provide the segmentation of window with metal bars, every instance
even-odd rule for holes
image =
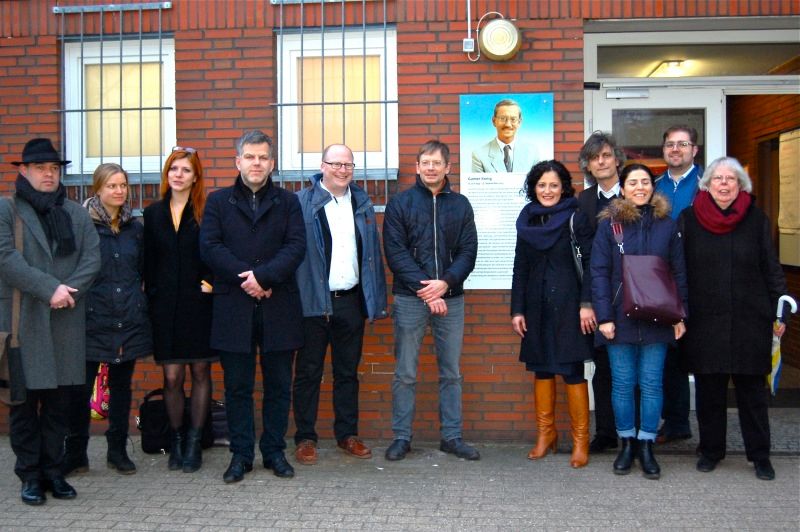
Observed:
[[[159,32],[141,32],[143,11],[156,9],[160,15],[162,9],[171,7],[170,1],[133,4],[55,7],[54,12],[60,15],[61,37],[63,56],[63,88],[62,131],[66,157],[72,161],[63,179],[76,199],[83,200],[91,183],[92,173],[101,162],[117,162],[129,173],[132,207],[141,210],[145,198],[155,197],[163,162],[176,137],[175,98],[175,46],[173,36]],[[130,31],[131,25],[139,30]]]

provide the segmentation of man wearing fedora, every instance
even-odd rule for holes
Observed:
[[[12,162],[18,169],[13,198],[0,198],[0,330],[10,330],[12,290],[17,289],[21,292],[21,310],[19,318],[19,334],[23,374],[15,377],[25,379],[26,401],[10,408],[10,442],[16,457],[15,472],[22,482],[21,498],[26,504],[39,505],[45,503],[47,490],[58,499],[73,499],[77,492],[65,480],[61,470],[62,452],[67,426],[67,407],[72,386],[83,385],[85,378],[85,311],[83,299],[100,268],[99,238],[87,211],[77,203],[67,199],[65,188],[60,182],[61,167],[70,163],[61,158],[49,139],[35,137],[24,146],[21,160]],[[22,222],[22,253],[15,247],[14,232],[16,215]]]

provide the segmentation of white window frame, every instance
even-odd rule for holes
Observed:
[[[72,161],[67,174],[90,174],[101,162],[117,162],[130,173],[160,173],[165,155],[133,156],[106,155],[102,158],[86,156],[87,138],[86,113],[68,111],[84,108],[83,79],[84,65],[101,64],[107,65],[123,63],[158,62],[162,65],[161,87],[162,103],[161,137],[164,143],[163,151],[168,151],[176,142],[175,82],[175,44],[173,38],[149,38],[122,40],[68,42],[64,44],[64,89],[65,117],[66,157]]]
[[[381,74],[380,100],[387,102],[381,112],[386,121],[381,130],[381,144],[385,150],[372,153],[354,152],[354,160],[357,166],[357,174],[366,170],[369,179],[373,173],[369,170],[381,170],[379,178],[385,180],[384,168],[399,168],[398,117],[397,48],[397,33],[395,28],[354,28],[312,32],[305,30],[301,33],[285,33],[278,37],[278,100],[280,104],[278,111],[280,157],[278,163],[282,173],[290,175],[319,168],[321,151],[300,153],[297,133],[300,127],[297,110],[298,98],[298,81],[297,60],[301,57],[324,57],[329,57],[379,55]],[[325,139],[328,145],[337,139]],[[392,172],[390,178],[396,179],[396,172]]]

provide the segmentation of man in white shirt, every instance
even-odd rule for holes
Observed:
[[[516,135],[522,124],[522,112],[518,103],[510,99],[502,99],[495,105],[492,123],[497,131],[497,136],[484,145],[472,152],[472,172],[490,173],[505,172],[522,172],[527,173],[539,159],[538,152],[534,146],[528,145],[523,146],[516,142]]]
[[[595,230],[597,223],[597,215],[614,199],[620,195],[619,172],[625,163],[625,155],[610,133],[595,131],[586,141],[579,154],[579,165],[584,174],[584,178],[594,184],[581,192],[578,198],[579,207],[586,215]],[[595,410],[595,436],[590,445],[589,453],[594,454],[617,448],[618,442],[611,399],[611,371],[607,352],[604,347],[596,347],[595,352],[595,371],[592,380]]]
[[[320,389],[326,351],[330,344],[333,373],[334,433],[338,446],[346,453],[358,458],[371,458],[371,451],[358,436],[358,401],[359,385],[357,369],[361,359],[365,319],[373,320],[387,317],[385,275],[374,209],[368,194],[352,180],[355,167],[352,151],[346,145],[334,144],[326,148],[322,155],[321,172],[313,176],[311,186],[297,193],[306,226],[306,255],[296,273],[303,307],[304,346],[297,352],[293,387],[296,457],[299,464],[311,465],[316,463],[318,437],[315,427],[317,419]]]

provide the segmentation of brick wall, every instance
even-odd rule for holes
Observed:
[[[466,1],[456,0],[428,1],[388,1],[387,20],[397,26],[400,162],[400,188],[413,183],[415,149],[425,140],[436,136],[454,148],[454,182],[459,183],[459,94],[545,91],[555,93],[555,154],[578,178],[577,154],[583,142],[583,21],[587,19],[776,15],[799,14],[796,2],[749,2],[670,0],[656,2],[552,0],[521,2],[510,0],[472,1],[472,16],[495,10],[515,20],[522,32],[522,48],[513,60],[502,64],[485,60],[471,64],[460,50],[466,27]],[[273,33],[282,15],[283,27],[339,24],[343,15],[346,23],[382,23],[383,3],[375,2],[345,4],[344,13],[340,7],[307,5],[301,18],[300,6],[275,7],[265,2],[222,0],[175,0],[173,9],[164,12],[163,31],[175,33],[177,130],[179,143],[200,148],[211,186],[229,185],[234,174],[232,144],[243,129],[258,127],[270,132],[275,130],[275,113],[268,104],[276,99],[275,63]],[[508,290],[468,292],[463,366],[465,436],[471,439],[532,439],[534,432],[532,380],[517,360],[518,341],[510,331]],[[52,14],[53,0],[5,0],[0,7],[0,160],[9,161],[19,154],[26,139],[40,134],[59,139],[59,120],[54,112],[60,99],[59,18]],[[391,321],[383,321],[368,327],[362,367],[361,432],[366,438],[390,438],[391,377],[393,369]],[[421,355],[415,433],[420,439],[438,438],[437,373],[430,339],[426,339]],[[135,372],[135,400],[161,383],[160,369],[144,360]],[[323,438],[332,435],[330,370],[324,376],[319,427]],[[12,166],[0,165],[0,192],[7,193],[15,175]],[[84,31],[87,35],[98,32],[99,15],[86,15]],[[559,392],[558,425],[566,431],[566,404]],[[68,16],[65,27],[67,36],[79,33],[78,16]],[[105,14],[105,33],[117,31],[118,21],[115,14]],[[144,13],[143,30],[152,32],[157,26],[152,14]],[[59,6],[112,2],[60,0]],[[216,396],[221,396],[221,371],[215,365]],[[133,16],[123,21],[123,31],[133,30]],[[0,410],[0,431],[7,428],[5,410]]]

